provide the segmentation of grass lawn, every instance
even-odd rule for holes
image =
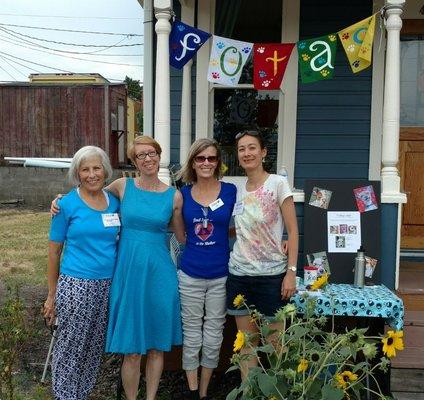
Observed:
[[[17,210],[0,210],[0,281],[13,284],[17,283],[21,285],[38,285],[45,284],[46,280],[45,276],[47,261],[48,239],[48,234],[50,223],[50,217],[48,212],[37,212],[26,210]]]

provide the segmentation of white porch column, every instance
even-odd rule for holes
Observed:
[[[144,54],[143,61],[144,65],[143,84],[143,134],[149,136],[153,137],[153,103],[154,105],[153,96],[153,58],[153,12],[153,0],[144,0]]]
[[[190,146],[191,146],[192,126],[192,108],[191,95],[192,87],[191,82],[192,66],[193,62],[191,59],[183,68],[182,94],[181,97],[181,109],[180,132],[180,156],[179,160],[181,165],[186,161]],[[181,20],[190,25],[194,25],[194,0],[187,0],[182,4],[181,13]]]
[[[170,162],[170,88],[169,55],[169,36],[171,29],[170,21],[172,10],[172,0],[154,0],[154,7],[156,20],[155,29],[157,36],[156,67],[155,86],[155,104],[154,137],[162,147],[162,151],[159,174],[159,178],[168,185],[170,182],[169,166]]]
[[[385,24],[387,32],[384,97],[383,116],[382,159],[381,183],[382,185],[382,196],[398,193],[400,192],[400,179],[397,167],[399,156],[399,125],[400,103],[400,32],[402,25],[402,21],[400,17],[402,13],[405,0],[386,0],[385,11]]]

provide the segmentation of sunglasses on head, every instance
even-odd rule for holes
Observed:
[[[218,161],[218,157],[216,156],[207,156],[209,157],[203,156],[195,156],[194,159],[197,163],[203,163],[207,160],[210,163],[214,163]]]
[[[242,131],[237,134],[236,133],[235,140],[238,140],[246,135],[251,136],[258,136],[261,134],[257,131],[251,130],[245,130],[247,131]]]

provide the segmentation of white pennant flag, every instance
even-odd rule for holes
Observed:
[[[253,48],[253,43],[239,41],[217,36],[214,35],[208,70],[208,81],[214,83],[218,83],[223,85],[234,86],[238,84],[242,70]]]

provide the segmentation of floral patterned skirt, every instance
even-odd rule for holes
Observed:
[[[53,350],[52,363],[52,380],[54,396],[58,400],[85,400],[94,386],[104,350],[105,335],[107,326],[109,294],[111,279],[84,279],[76,278],[65,275],[60,275],[57,286],[56,307],[58,326],[56,333],[56,342]]]

